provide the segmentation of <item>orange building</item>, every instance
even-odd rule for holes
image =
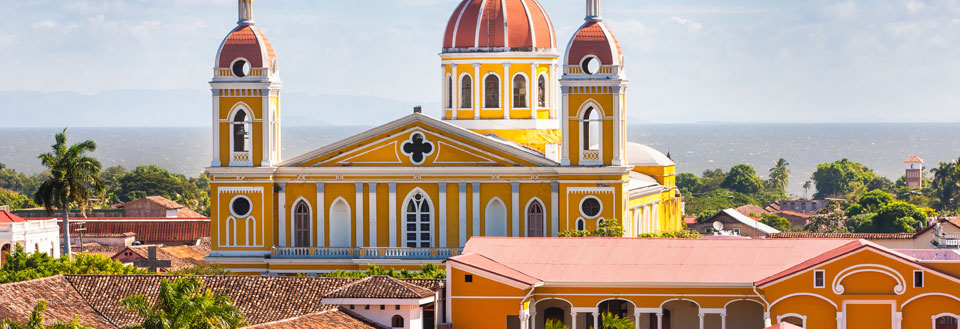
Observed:
[[[609,312],[630,319],[638,328],[649,329],[679,328],[762,329],[776,324],[790,323],[802,328],[873,329],[957,328],[960,309],[960,254],[950,251],[899,252],[862,240],[822,239],[792,239],[760,240],[584,238],[475,238],[469,241],[463,254],[447,261],[447,315],[455,328],[543,328],[547,319],[556,320],[573,329],[599,328],[600,313]]]

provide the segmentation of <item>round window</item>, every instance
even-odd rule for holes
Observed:
[[[591,217],[595,217],[599,215],[601,211],[601,205],[598,199],[591,197],[584,199],[581,203],[581,211],[584,216]]]
[[[583,60],[581,66],[584,73],[591,75],[595,74],[600,71],[601,64],[598,58],[594,56],[590,56]]]
[[[250,74],[251,67],[250,63],[243,59],[238,59],[234,61],[232,66],[232,70],[235,76],[240,77],[244,77]]]
[[[251,205],[250,200],[244,197],[236,197],[232,202],[230,206],[234,216],[241,217],[245,217],[250,214],[251,209]]]

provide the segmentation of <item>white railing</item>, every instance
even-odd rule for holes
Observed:
[[[245,152],[231,152],[231,165],[252,165],[252,152],[247,151]]]
[[[602,65],[597,72],[594,73],[594,75],[618,75],[621,71],[621,67],[617,65]],[[585,74],[582,67],[578,65],[564,65],[564,74]]]
[[[271,255],[275,258],[292,258],[297,259],[301,258],[322,259],[444,259],[458,255],[462,252],[462,248],[400,248],[378,247],[362,247],[358,248],[342,247],[273,247]]]

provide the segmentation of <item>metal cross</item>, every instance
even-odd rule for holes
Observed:
[[[145,267],[149,269],[149,271],[154,273],[158,272],[158,268],[171,268],[171,260],[157,260],[157,246],[148,246],[148,260],[142,260],[134,261],[133,264],[138,267]]]

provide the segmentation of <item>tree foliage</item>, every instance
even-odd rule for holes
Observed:
[[[860,163],[851,161],[845,158],[831,163],[824,163],[820,164],[810,178],[815,184],[817,192],[813,195],[815,199],[823,199],[829,197],[842,197],[851,192],[854,192],[858,186],[867,187],[877,176],[873,171]]]
[[[791,173],[789,166],[790,164],[784,158],[778,159],[773,168],[769,170],[768,186],[774,189],[785,190],[789,184],[789,177]]]
[[[601,315],[601,328],[606,329],[631,329],[635,327],[633,321],[628,317],[621,317],[617,315],[610,312],[603,312]]]
[[[563,323],[564,322],[553,319],[546,319],[544,329],[569,329],[569,327],[563,324]]]
[[[32,208],[37,206],[32,199],[24,195],[17,192],[0,188],[0,205],[6,205],[10,206],[10,210],[15,210],[27,208]]]
[[[778,215],[768,213],[760,214],[761,219],[761,223],[762,223],[775,229],[782,232],[787,232],[791,231],[792,225],[790,221],[783,217]]]
[[[23,173],[20,173],[11,168],[7,168],[3,163],[0,163],[0,189],[6,189],[23,195],[30,196],[34,195],[41,183],[44,176],[48,174],[27,175]]]
[[[162,279],[156,301],[152,304],[146,296],[138,294],[129,296],[121,300],[121,304],[129,310],[138,314],[144,319],[141,324],[127,327],[137,329],[196,329],[237,328],[247,326],[243,314],[234,306],[231,298],[215,293],[209,289],[204,289],[204,283],[200,277],[180,277],[172,282],[166,279]]]
[[[934,200],[934,208],[944,213],[950,213],[955,214],[960,212],[960,157],[957,160],[946,163],[939,163],[938,167],[931,169],[934,177],[931,183],[932,189],[930,192]]]
[[[740,164],[731,168],[730,172],[728,173],[721,186],[729,190],[745,194],[755,194],[763,189],[763,183],[752,166],[745,164]]]
[[[822,209],[815,215],[810,217],[809,222],[804,228],[804,231],[819,233],[848,233],[847,229],[843,226],[843,222],[845,215],[837,203],[831,203],[826,208]]]
[[[111,167],[105,173],[104,179],[111,188],[108,192],[109,196],[116,198],[116,201],[128,202],[150,196],[161,196],[174,201],[205,215],[209,215],[209,183],[206,177],[202,175],[193,179],[180,174],[175,174],[165,169],[155,165],[137,166],[134,170],[127,172],[121,168]]]
[[[422,279],[441,279],[446,278],[446,273],[444,269],[440,268],[433,264],[426,264],[420,266],[420,271],[396,270],[392,268],[385,268],[374,265],[370,265],[366,271],[350,271],[338,270],[325,274],[324,277],[345,278],[363,278],[373,276],[387,276],[400,279],[411,279],[415,278]]]
[[[0,329],[84,329],[93,328],[93,327],[82,325],[79,320],[79,316],[75,316],[71,322],[66,322],[58,321],[53,324],[48,326],[44,324],[45,319],[43,315],[46,311],[48,301],[40,299],[35,306],[31,313],[27,322],[23,323],[15,321],[12,319],[3,319],[0,323]]]
[[[620,220],[616,219],[608,219],[599,223],[599,224],[596,230],[570,230],[558,233],[559,237],[623,237],[623,229]]]
[[[73,257],[55,258],[45,253],[40,252],[26,253],[24,247],[18,244],[14,249],[13,253],[9,255],[0,270],[0,283],[6,283],[24,281],[62,274],[143,274],[147,272],[136,267],[125,265],[120,262],[101,255],[79,254]]]

